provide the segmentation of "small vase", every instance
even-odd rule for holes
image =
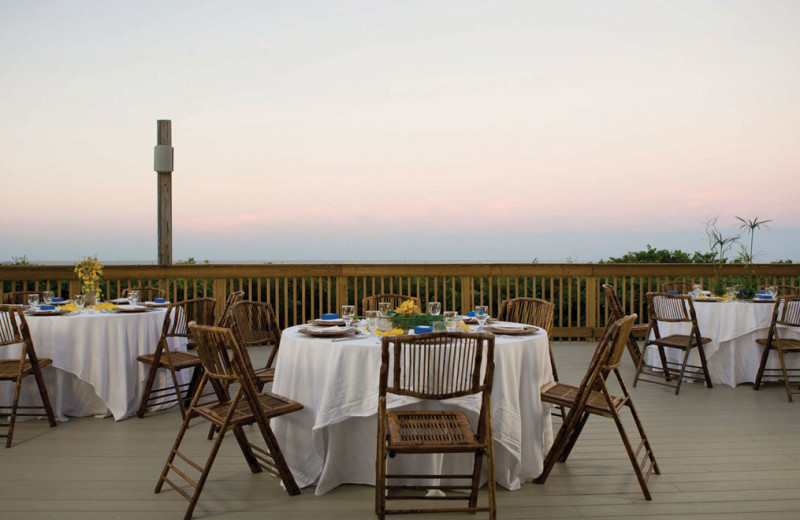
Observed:
[[[87,306],[96,305],[97,303],[96,295],[95,291],[85,291],[84,295],[85,297],[85,301]]]

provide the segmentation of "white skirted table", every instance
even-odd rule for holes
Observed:
[[[701,334],[711,339],[704,347],[712,383],[734,387],[740,383],[754,383],[764,347],[756,343],[756,339],[767,337],[775,303],[739,302],[705,302],[695,301],[694,305]],[[659,330],[662,337],[672,334],[689,334],[690,324],[659,322]],[[662,366],[656,348],[652,346],[647,349],[647,362],[655,366]],[[681,362],[683,353],[676,349],[665,349],[669,362]],[[773,351],[768,360],[767,368],[780,368],[778,355]],[[788,367],[800,368],[800,360],[795,355],[787,357]],[[689,364],[700,366],[699,353],[694,348],[689,360]],[[798,331],[787,329],[781,332],[791,337],[800,338]]]
[[[325,338],[313,338],[297,332],[300,327],[292,327],[283,332],[272,391],[302,403],[304,410],[272,420],[273,427],[288,463],[300,487],[316,485],[316,495],[322,495],[342,484],[349,483],[374,485],[376,448],[378,392],[381,351],[379,341],[372,337],[335,342]],[[554,440],[549,406],[540,402],[539,387],[553,379],[546,334],[541,331],[532,336],[496,337],[495,372],[492,399],[497,483],[510,490],[518,489],[524,480],[538,476],[542,471],[544,456]],[[438,468],[471,468],[471,455],[458,454],[445,457],[438,455],[415,455],[389,459],[390,470],[409,473]],[[467,412],[473,422],[477,419],[480,401],[471,397],[448,400],[447,405]],[[415,399],[390,396],[389,408],[396,409],[419,401]]]
[[[117,421],[136,413],[149,366],[137,361],[137,356],[154,352],[166,314],[164,308],[140,313],[107,313],[83,311],[80,315],[46,316],[26,316],[37,355],[54,360],[52,365],[44,368],[43,373],[50,400],[58,420],[65,421],[67,417],[100,416],[112,415]],[[33,377],[27,377],[23,385],[21,404],[39,405],[41,401]],[[186,350],[186,341],[182,339],[171,339],[171,349]],[[13,387],[0,394],[0,399],[9,405],[13,398]],[[156,384],[162,386],[167,382],[167,372],[161,369]],[[183,379],[188,379],[189,374],[178,374]],[[18,350],[9,354],[18,355]]]

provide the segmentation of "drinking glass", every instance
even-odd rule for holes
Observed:
[[[378,309],[381,316],[386,316],[389,314],[387,313],[391,311],[391,303],[387,302],[380,302],[378,305]]]
[[[82,294],[74,295],[73,302],[78,309],[79,314],[85,305],[85,296]]]
[[[475,317],[479,324],[478,330],[483,330],[484,326],[486,322],[489,317],[489,310],[488,306],[475,306]]]
[[[374,334],[378,327],[380,323],[380,312],[376,310],[365,311],[366,317],[367,327],[370,333]]]
[[[734,287],[726,287],[725,290],[725,297],[726,299],[731,301],[735,299],[735,297],[736,291]]]
[[[54,296],[54,292],[52,291],[45,291],[43,294],[44,303],[48,305],[50,305]]]
[[[341,309],[342,318],[344,321],[346,327],[350,327],[350,326],[354,319],[355,315],[355,306],[351,305],[343,305]]]
[[[33,309],[31,310],[35,310],[38,308],[39,302],[39,294],[29,294],[27,297],[28,305]]]
[[[445,326],[447,331],[449,332],[453,332],[456,330],[458,322],[458,318],[455,316],[445,316]],[[455,312],[453,311],[446,311],[449,312]]]
[[[777,287],[773,286],[770,286],[766,288],[767,292],[771,299],[775,299],[777,296],[778,292]]]
[[[459,316],[457,311],[449,310],[451,311],[444,311],[444,313],[443,314],[445,318],[449,317],[458,318],[458,316]]]
[[[132,290],[128,292],[128,297],[131,307],[135,307],[139,299],[140,294],[138,290]]]
[[[435,316],[440,314],[441,310],[441,303],[439,302],[428,302],[427,305],[428,314]]]
[[[702,285],[698,284],[694,284],[693,287],[691,294],[692,298],[695,299],[699,297],[700,293],[702,290]]]

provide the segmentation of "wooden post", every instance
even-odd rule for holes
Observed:
[[[172,264],[172,206],[171,202],[172,186],[172,179],[171,174],[173,170],[172,157],[171,120],[157,120],[157,145],[155,155],[155,169],[157,173],[158,179],[158,264],[164,266]]]

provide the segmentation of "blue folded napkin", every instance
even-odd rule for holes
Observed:
[[[46,311],[51,310],[55,310],[55,305],[51,305],[43,304],[45,305],[40,305],[38,309]]]
[[[50,300],[53,302],[63,302],[64,300],[64,298],[62,297],[54,297]]]
[[[322,320],[334,320],[339,319],[339,314],[333,313],[329,313],[327,314],[323,314],[321,317]]]
[[[764,295],[767,294],[765,290],[759,290],[755,293],[760,296],[760,295]]]
[[[667,292],[669,295],[678,295],[678,292],[673,290],[671,290]]]
[[[416,334],[422,334],[429,333],[433,332],[433,327],[431,326],[425,326],[421,325],[415,327],[414,332]]]
[[[164,298],[155,298],[154,301],[154,303],[161,304],[166,303],[166,299]]]
[[[474,311],[470,311],[468,312],[467,312],[466,316],[469,317],[475,317],[475,313]]]
[[[758,299],[760,299],[771,300],[772,298],[770,295],[766,294],[758,294]]]

